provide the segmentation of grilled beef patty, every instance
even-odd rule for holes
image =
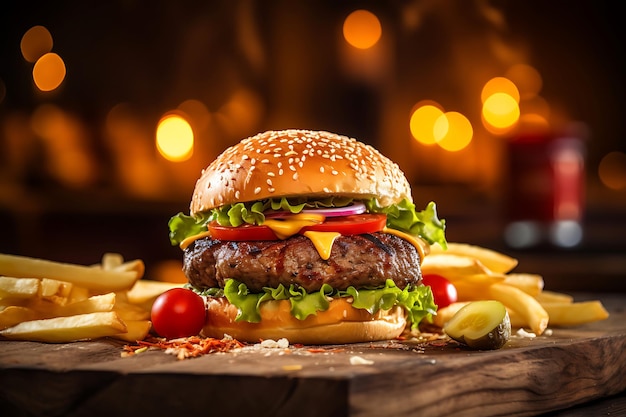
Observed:
[[[350,286],[358,288],[381,286],[388,279],[392,279],[401,290],[411,283],[418,284],[421,280],[418,252],[413,245],[394,235],[379,232],[370,234],[341,236],[336,239],[329,260],[323,260],[309,239],[298,234],[286,240],[274,241],[224,241],[207,238],[198,239],[184,251],[184,262],[183,269],[191,284],[200,289],[219,287],[224,287],[224,281],[229,278],[245,283],[252,292],[260,292],[263,287],[276,287],[280,284],[286,285],[295,284],[310,292],[319,290],[325,282],[336,289],[344,290]]]

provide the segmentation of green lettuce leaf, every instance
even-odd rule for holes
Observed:
[[[260,321],[260,307],[262,302],[272,300],[289,300],[291,304],[291,314],[301,321],[311,315],[329,309],[329,297],[353,297],[353,307],[364,309],[371,313],[375,313],[381,309],[387,310],[396,305],[402,306],[408,314],[408,318],[413,329],[425,318],[429,319],[436,314],[436,307],[430,287],[422,285],[418,286],[408,286],[402,290],[398,288],[392,280],[387,280],[384,287],[378,288],[357,290],[352,286],[344,291],[336,291],[325,283],[319,291],[307,293],[304,289],[293,284],[287,287],[281,284],[276,288],[264,288],[262,293],[251,293],[246,285],[233,279],[227,279],[225,283],[223,294],[231,304],[235,305],[239,311],[235,321],[246,321],[254,323]]]
[[[372,199],[365,202],[369,212],[376,213],[383,213],[387,215],[387,227],[402,231],[420,237],[430,244],[437,243],[443,248],[447,249],[447,242],[445,238],[445,220],[438,218],[435,203],[431,201],[423,211],[417,212],[414,204],[406,199],[395,205],[384,207],[380,207],[376,199]]]
[[[170,243],[173,245],[179,245],[184,239],[201,233],[207,231],[207,225],[210,220],[210,217],[204,214],[194,217],[179,212],[168,221]]]

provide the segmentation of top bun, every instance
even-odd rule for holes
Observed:
[[[362,199],[376,198],[381,206],[387,206],[405,199],[412,201],[410,186],[399,166],[372,147],[354,139],[323,131],[297,130],[268,131],[243,140],[225,150],[205,169],[196,184],[190,207],[191,215],[229,204],[283,197],[309,197],[344,196]]]

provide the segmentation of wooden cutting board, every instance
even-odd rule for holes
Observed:
[[[0,341],[0,412],[1,416],[20,415],[105,416],[130,415],[139,416],[203,414],[221,416],[245,415],[260,416],[445,416],[534,415],[626,391],[626,295],[599,296],[611,314],[608,320],[574,328],[554,329],[551,335],[534,338],[514,337],[503,349],[495,351],[471,351],[451,343],[411,341],[331,346],[315,349],[304,347],[253,349],[181,360],[160,350],[151,350],[126,358],[121,357],[124,344],[111,340],[58,344]]]

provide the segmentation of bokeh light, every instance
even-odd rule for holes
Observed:
[[[52,50],[53,44],[53,39],[48,29],[43,26],[33,26],[27,31],[26,31],[21,40],[20,45],[21,53],[25,60],[31,63],[34,63],[41,57]]]
[[[382,35],[382,26],[377,16],[369,11],[360,9],[352,12],[345,20],[343,24],[343,34],[346,41],[351,45],[359,49],[367,49],[373,47],[380,39]]]
[[[33,68],[33,80],[38,89],[42,91],[51,91],[59,87],[65,78],[66,74],[66,67],[61,57],[54,53],[46,53],[38,59]]]
[[[433,127],[435,140],[439,146],[448,151],[453,152],[460,151],[468,146],[472,140],[473,136],[473,129],[469,120],[462,114],[458,112],[446,112],[437,119]]]
[[[168,160],[175,162],[180,162],[189,159],[193,153],[194,139],[193,131],[190,125],[184,117],[179,114],[168,114],[161,119],[158,124],[156,134],[156,142],[157,148],[162,156]]]
[[[598,169],[598,175],[603,185],[604,185],[608,188],[615,190],[621,190],[626,189],[626,153],[614,151],[605,155],[601,160]]]
[[[501,130],[510,128],[518,122],[520,115],[519,105],[516,99],[508,93],[502,92],[497,92],[487,97],[483,104],[482,113],[482,118],[486,128],[489,130],[490,127]]]
[[[499,93],[504,93],[508,95],[513,98],[518,104],[520,100],[520,94],[517,86],[510,80],[504,77],[494,77],[487,82],[483,87],[481,94],[481,102],[484,103],[493,95]]]
[[[410,126],[410,131],[414,139],[420,143],[426,145],[433,145],[437,142],[434,136],[434,127],[435,123],[440,116],[443,115],[443,111],[437,103],[430,101],[424,101],[417,104],[411,115],[409,124]]]

